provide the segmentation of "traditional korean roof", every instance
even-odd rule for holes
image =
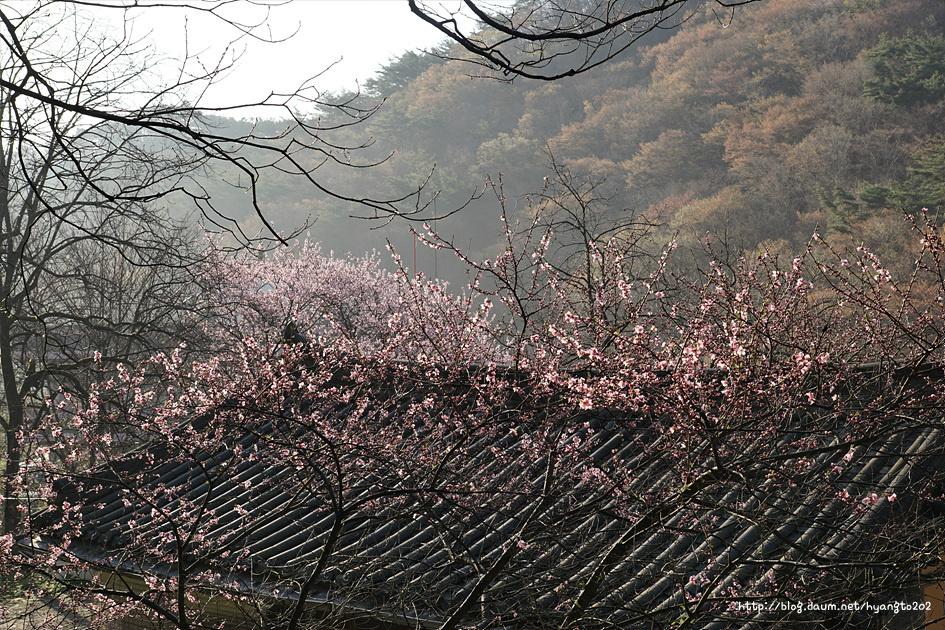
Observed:
[[[83,505],[82,528],[73,548],[86,558],[121,571],[175,576],[181,557],[190,575],[204,571],[233,588],[310,601],[408,626],[436,627],[455,616],[459,627],[535,628],[572,623],[567,611],[581,610],[580,628],[668,628],[687,623],[700,628],[876,625],[890,621],[874,610],[820,610],[824,607],[917,600],[916,555],[930,544],[925,533],[938,517],[940,488],[928,487],[942,463],[943,426],[927,422],[905,423],[898,429],[864,431],[848,417],[822,426],[815,412],[800,415],[780,435],[756,437],[775,441],[760,463],[727,470],[713,452],[730,446],[695,440],[685,452],[660,446],[676,438],[638,413],[619,409],[572,410],[566,418],[543,418],[541,412],[507,403],[489,429],[477,433],[457,423],[455,431],[437,434],[439,453],[455,448],[465,454],[434,471],[423,468],[444,460],[400,450],[397,462],[337,446],[338,471],[323,450],[345,438],[313,435],[323,428],[374,413],[379,440],[397,434],[423,441],[423,401],[428,390],[453,401],[451,418],[485,419],[482,403],[473,403],[469,388],[415,387],[406,396],[394,385],[372,407],[341,401],[296,411],[289,406],[264,418],[225,409],[194,422],[207,430],[227,424],[226,448],[180,452],[156,443],[91,472],[83,484],[60,486],[60,499]],[[144,542],[158,540],[169,555],[149,557]],[[426,410],[443,415],[447,406],[436,404]],[[536,447],[558,438],[553,449]],[[319,425],[298,419],[318,416]]]

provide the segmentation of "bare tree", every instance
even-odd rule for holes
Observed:
[[[190,270],[199,258],[196,234],[171,217],[165,205],[187,201],[208,228],[229,232],[240,243],[281,240],[260,210],[257,187],[264,172],[288,174],[330,196],[360,205],[370,217],[410,216],[424,210],[419,193],[394,199],[352,198],[334,192],[321,181],[319,168],[330,163],[348,167],[369,167],[373,162],[357,160],[357,150],[370,142],[348,147],[331,141],[332,133],[362,122],[373,110],[360,109],[351,101],[330,104],[313,87],[290,94],[274,94],[261,102],[201,110],[199,98],[230,66],[224,61],[207,66],[201,59],[185,58],[172,67],[160,61],[152,48],[133,37],[128,21],[130,8],[160,10],[165,3],[55,2],[41,1],[0,6],[0,277],[0,372],[3,388],[4,531],[13,529],[20,508],[14,491],[22,460],[20,431],[34,430],[45,412],[43,400],[59,388],[84,395],[95,355],[102,355],[101,367],[137,359],[177,341],[190,311],[200,306],[192,294]],[[222,173],[246,193],[269,234],[242,234],[236,217],[219,208],[199,179],[209,172]],[[254,125],[235,134],[215,128],[206,114],[236,112],[241,106],[266,106],[288,117],[288,123],[269,135]],[[223,15],[230,2],[196,2],[189,8],[213,14],[239,37],[261,37],[263,24],[242,24]],[[84,12],[87,6],[114,11],[126,21],[119,37],[106,33]],[[312,114],[331,112],[329,123],[295,114],[298,107]]]
[[[45,0],[33,4],[15,5],[0,10],[0,43],[5,59],[0,84],[12,123],[8,128],[12,142],[31,145],[30,135],[41,133],[63,153],[78,152],[79,136],[89,137],[89,128],[118,131],[122,138],[134,139],[121,147],[125,157],[138,150],[138,166],[152,171],[136,185],[120,184],[83,170],[82,155],[77,153],[72,177],[107,200],[148,203],[177,195],[189,198],[210,224],[224,230],[240,232],[233,216],[218,206],[193,175],[207,168],[227,171],[233,184],[245,190],[269,237],[281,241],[260,208],[257,185],[265,172],[291,175],[328,196],[358,205],[373,216],[411,216],[425,209],[417,190],[397,198],[354,197],[337,192],[320,178],[318,169],[328,164],[358,168],[373,166],[375,161],[357,161],[358,150],[370,146],[370,139],[348,145],[332,142],[332,135],[369,117],[375,108],[362,109],[351,99],[334,103],[307,82],[292,94],[270,94],[265,100],[204,108],[199,99],[234,63],[223,59],[215,65],[190,57],[177,61],[177,67],[160,63],[154,50],[133,37],[129,25],[118,38],[102,35],[81,11],[87,6],[118,12],[143,9],[160,10],[168,5],[163,2],[53,2]],[[233,114],[250,108],[267,108],[288,121],[269,134],[254,125],[236,134],[217,129],[208,121],[207,114]],[[223,11],[232,1],[196,2],[173,5],[212,14],[237,37],[265,38],[264,22],[244,25],[225,16]],[[97,150],[91,142],[84,149]],[[238,234],[245,242],[251,235]]]
[[[38,429],[45,415],[45,399],[60,389],[86,395],[89,384],[100,376],[92,361],[97,353],[106,365],[135,360],[178,339],[188,308],[195,307],[188,268],[199,260],[195,231],[139,203],[110,201],[75,179],[73,169],[77,164],[87,175],[118,181],[115,172],[124,158],[119,145],[79,160],[85,145],[67,153],[51,142],[37,152],[40,139],[32,136],[30,145],[3,143],[0,205],[0,305],[0,371],[4,412],[0,419],[4,441],[4,531],[11,531],[19,518],[15,487],[22,457],[19,434]],[[4,110],[3,123],[11,123],[8,110]],[[106,133],[103,129],[88,128],[84,132]]]
[[[502,4],[477,0],[462,0],[459,8],[425,0],[408,0],[412,12],[473,54],[473,61],[511,78],[521,77],[551,81],[585,72],[605,63],[621,54],[645,35],[653,31],[676,28],[706,6],[712,7],[720,21],[729,21],[736,7],[761,0],[536,0]],[[475,26],[467,28],[461,16],[475,18]]]

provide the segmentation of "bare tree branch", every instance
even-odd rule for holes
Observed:
[[[628,0],[538,0],[508,4],[463,0],[460,9],[451,12],[439,3],[426,0],[408,0],[411,11],[471,54],[466,60],[486,67],[511,80],[517,77],[552,81],[586,72],[616,58],[651,31],[676,28],[705,7],[717,6],[727,10],[761,0],[646,0],[639,2]],[[465,9],[477,25],[467,31],[459,17]]]

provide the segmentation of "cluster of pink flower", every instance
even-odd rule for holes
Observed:
[[[877,455],[877,441],[914,464],[927,455],[912,450],[915,435],[937,417],[942,379],[925,378],[929,364],[941,365],[945,338],[942,254],[938,239],[926,238],[912,279],[893,280],[867,250],[841,255],[818,241],[786,267],[767,254],[726,264],[720,258],[697,279],[669,278],[666,252],[650,276],[630,277],[620,253],[597,244],[590,259],[599,280],[589,296],[585,275],[562,276],[547,261],[548,240],[532,227],[521,241],[507,228],[508,247],[494,262],[473,265],[476,281],[458,298],[437,283],[382,269],[377,257],[334,259],[307,242],[265,260],[214,257],[216,318],[206,324],[220,356],[190,364],[179,355],[160,356],[96,387],[90,402],[64,398],[49,422],[70,421],[59,445],[32,443],[36,456],[23,486],[48,498],[120,493],[127,511],[106,521],[124,541],[109,562],[151,576],[153,566],[174,566],[173,575],[144,589],[89,572],[92,561],[70,545],[83,538],[97,507],[58,504],[31,556],[18,555],[7,539],[0,549],[11,565],[36,569],[36,559],[54,557],[58,567],[45,572],[106,610],[111,597],[125,597],[116,613],[125,614],[130,600],[171,621],[200,613],[187,597],[204,588],[238,600],[246,593],[222,588],[216,573],[191,571],[197,565],[244,566],[259,551],[245,537],[273,515],[246,507],[283,491],[286,511],[324,509],[326,526],[298,558],[310,576],[294,584],[300,601],[335,569],[347,576],[378,571],[344,549],[348,525],[423,513],[432,524],[448,510],[458,511],[498,549],[471,592],[483,592],[531,562],[539,569],[570,553],[571,538],[585,536],[577,550],[594,547],[589,515],[623,518],[627,532],[599,547],[584,579],[550,584],[562,623],[574,625],[605,595],[608,577],[630,554],[630,544],[673,528],[710,535],[734,518],[755,525],[770,518],[771,502],[752,493],[764,492],[796,511],[843,516],[851,532],[907,492],[919,501],[941,500],[937,476],[906,488],[899,483],[909,475],[894,466],[896,485],[878,488],[845,473]],[[712,592],[731,592],[735,583],[711,559],[681,587],[686,602],[712,614]],[[773,588],[773,564],[743,584],[758,598]],[[107,462],[108,475],[75,476],[76,462]],[[111,433],[148,446],[119,458]],[[283,329],[294,322],[310,344],[285,344]],[[930,560],[920,544],[903,565],[925,567]],[[171,482],[180,467],[204,481]],[[464,542],[449,553],[470,554],[478,544]],[[661,474],[635,472],[655,462]],[[470,610],[458,605],[448,614],[460,618]],[[430,233],[434,245],[459,251]]]

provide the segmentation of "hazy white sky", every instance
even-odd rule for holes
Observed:
[[[322,72],[311,84],[319,90],[337,91],[356,88],[357,82],[368,78],[382,64],[406,51],[433,46],[443,40],[437,30],[411,14],[405,0],[295,0],[280,5],[262,7],[246,2],[236,2],[222,9],[223,15],[248,24],[266,21],[266,29],[256,31],[280,42],[268,43],[244,36],[227,50],[225,44],[240,37],[240,32],[213,16],[172,6],[129,11],[135,36],[151,38],[162,53],[175,58],[198,54],[205,64],[214,64],[222,56],[239,55],[237,67],[201,99],[207,106],[254,102],[273,92],[290,94],[305,81]],[[450,0],[445,6],[458,5],[457,0]],[[120,17],[113,10],[111,20]],[[241,115],[261,115],[257,111]]]

